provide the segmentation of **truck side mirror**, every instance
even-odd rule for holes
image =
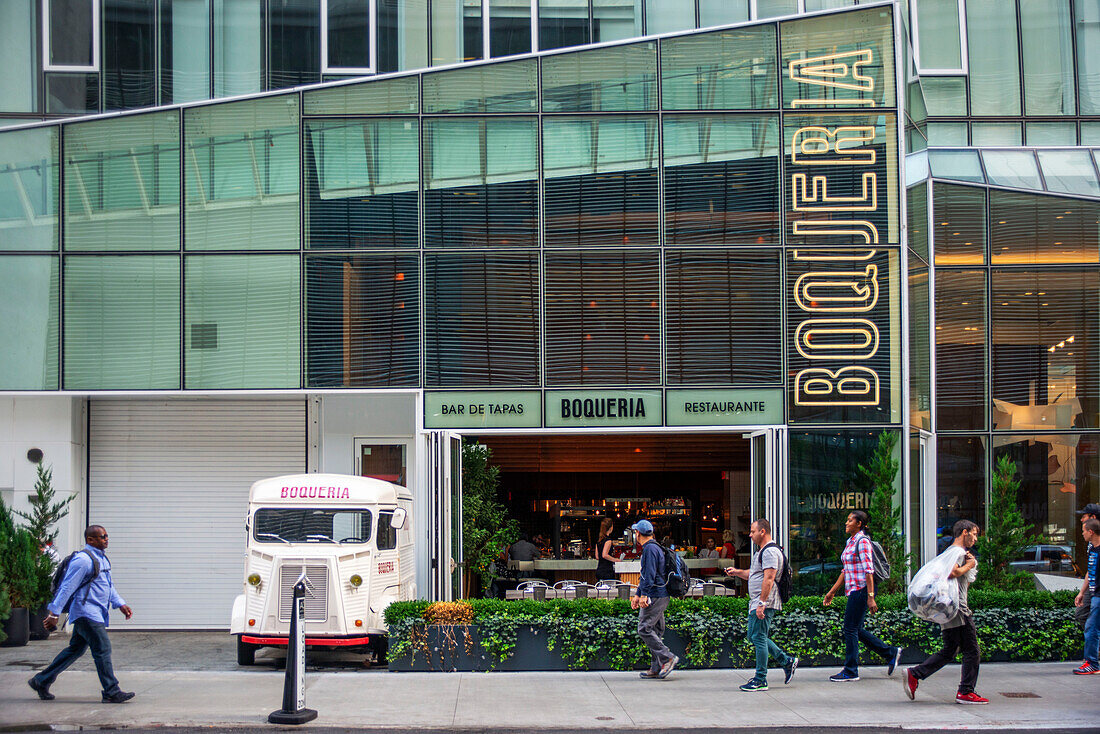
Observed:
[[[390,520],[390,524],[391,528],[398,529],[402,528],[405,523],[407,513],[404,508],[396,508],[393,513]]]

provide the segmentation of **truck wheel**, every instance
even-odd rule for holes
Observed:
[[[382,638],[374,643],[372,645],[375,656],[375,664],[380,665],[386,665],[388,661],[387,659],[388,653],[388,638]]]
[[[237,663],[241,666],[251,666],[255,664],[255,654],[258,646],[243,641],[239,636],[237,639]]]

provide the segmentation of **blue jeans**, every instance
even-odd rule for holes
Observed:
[[[867,588],[863,587],[852,592],[847,597],[847,601],[842,629],[842,634],[846,647],[846,656],[843,674],[854,676],[858,675],[859,656],[860,650],[859,645],[860,641],[889,661],[897,654],[897,648],[888,646],[876,636],[864,629],[864,623],[868,608],[868,597]]]
[[[45,687],[51,686],[58,676],[84,654],[85,650],[90,648],[104,694],[110,696],[120,691],[119,684],[113,672],[111,657],[111,647],[105,625],[81,617],[72,624],[72,632],[69,645],[57,655],[48,667],[33,677],[38,685]]]
[[[790,655],[778,647],[768,636],[769,631],[776,609],[765,609],[765,615],[763,619],[757,618],[756,609],[751,609],[748,614],[747,633],[747,638],[755,647],[756,672],[754,679],[762,683],[767,681],[767,674],[769,657],[774,657],[780,666],[786,667],[792,659]]]
[[[1091,608],[1085,625],[1084,646],[1084,659],[1095,664],[1100,664],[1100,596],[1093,594],[1091,601]]]

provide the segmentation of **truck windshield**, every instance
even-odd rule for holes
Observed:
[[[367,543],[371,534],[371,511],[366,509],[278,508],[261,508],[256,511],[253,526],[253,537],[257,543]]]

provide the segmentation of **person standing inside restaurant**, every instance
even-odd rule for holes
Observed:
[[[1092,595],[1092,590],[1090,585],[1084,583],[1081,598],[1081,604],[1075,607],[1075,616],[1078,623],[1083,627],[1087,626],[1087,621],[1090,615]],[[1091,519],[1100,520],[1100,504],[1094,503],[1089,503],[1076,513],[1079,517],[1083,527]],[[1086,554],[1090,548],[1086,545]]]
[[[606,517],[601,520],[597,545],[597,559],[596,576],[597,580],[618,580],[613,564],[622,560],[611,553],[613,542],[612,535],[614,528],[614,522],[610,517]]]
[[[708,537],[704,548],[699,551],[698,557],[702,559],[717,559],[720,557],[719,552],[716,547],[715,539],[712,537]],[[717,565],[704,567],[700,569],[700,575],[704,578],[711,576],[717,573]]]
[[[133,612],[114,588],[111,575],[111,565],[105,553],[108,546],[108,533],[101,525],[91,525],[85,531],[86,547],[71,556],[62,581],[51,603],[46,606],[48,614],[43,625],[49,630],[56,629],[59,616],[67,606],[72,629],[69,645],[56,656],[49,666],[28,681],[28,685],[44,700],[52,700],[56,697],[48,690],[58,676],[78,659],[90,648],[102,689],[102,703],[123,703],[133,698],[135,693],[122,691],[113,672],[110,642],[107,633],[111,608],[119,609],[127,620],[131,618]]]
[[[754,521],[750,528],[750,537],[760,550],[753,556],[748,570],[725,568],[727,575],[735,576],[748,581],[749,603],[747,637],[755,649],[756,670],[754,678],[739,687],[743,692],[768,690],[767,675],[769,657],[774,657],[785,672],[785,684],[790,682],[798,666],[798,658],[787,653],[769,639],[769,631],[775,615],[782,606],[777,582],[777,578],[786,562],[783,552],[772,540],[770,521],[762,518]]]
[[[1086,590],[1092,591],[1085,628],[1084,643],[1084,663],[1072,672],[1079,675],[1100,674],[1100,598],[1097,580],[1100,575],[1100,520],[1094,518],[1086,521],[1082,527],[1082,534],[1087,545],[1087,571],[1081,590],[1075,600],[1076,607],[1081,609]]]
[[[666,586],[664,550],[654,539],[654,528],[650,521],[643,519],[636,522],[631,529],[636,532],[641,549],[641,570],[639,583],[631,602],[631,608],[639,611],[638,634],[651,652],[652,660],[649,670],[641,672],[640,678],[663,679],[670,674],[679,660],[664,643],[663,638],[665,630],[665,612],[670,601]]]
[[[919,681],[930,676],[955,659],[960,650],[962,655],[962,670],[960,684],[957,690],[956,704],[988,704],[989,700],[974,693],[980,665],[980,650],[971,611],[968,606],[968,587],[976,577],[977,560],[970,550],[976,542],[980,531],[978,525],[968,520],[958,520],[953,527],[953,545],[965,551],[959,562],[951,571],[950,578],[955,579],[959,586],[959,610],[947,623],[941,625],[943,647],[918,666],[907,668],[903,681],[906,694],[910,700],[914,700]]]
[[[863,627],[868,609],[873,613],[878,611],[875,594],[873,556],[871,542],[865,531],[869,518],[868,514],[860,509],[848,514],[844,529],[849,536],[845,549],[841,554],[842,572],[830,590],[824,595],[824,605],[829,606],[842,584],[847,598],[842,629],[842,634],[846,647],[845,665],[841,672],[830,677],[832,682],[850,682],[859,680],[858,666],[861,641],[881,656],[887,661],[887,675],[892,675],[900,659],[902,648],[889,646]]]

